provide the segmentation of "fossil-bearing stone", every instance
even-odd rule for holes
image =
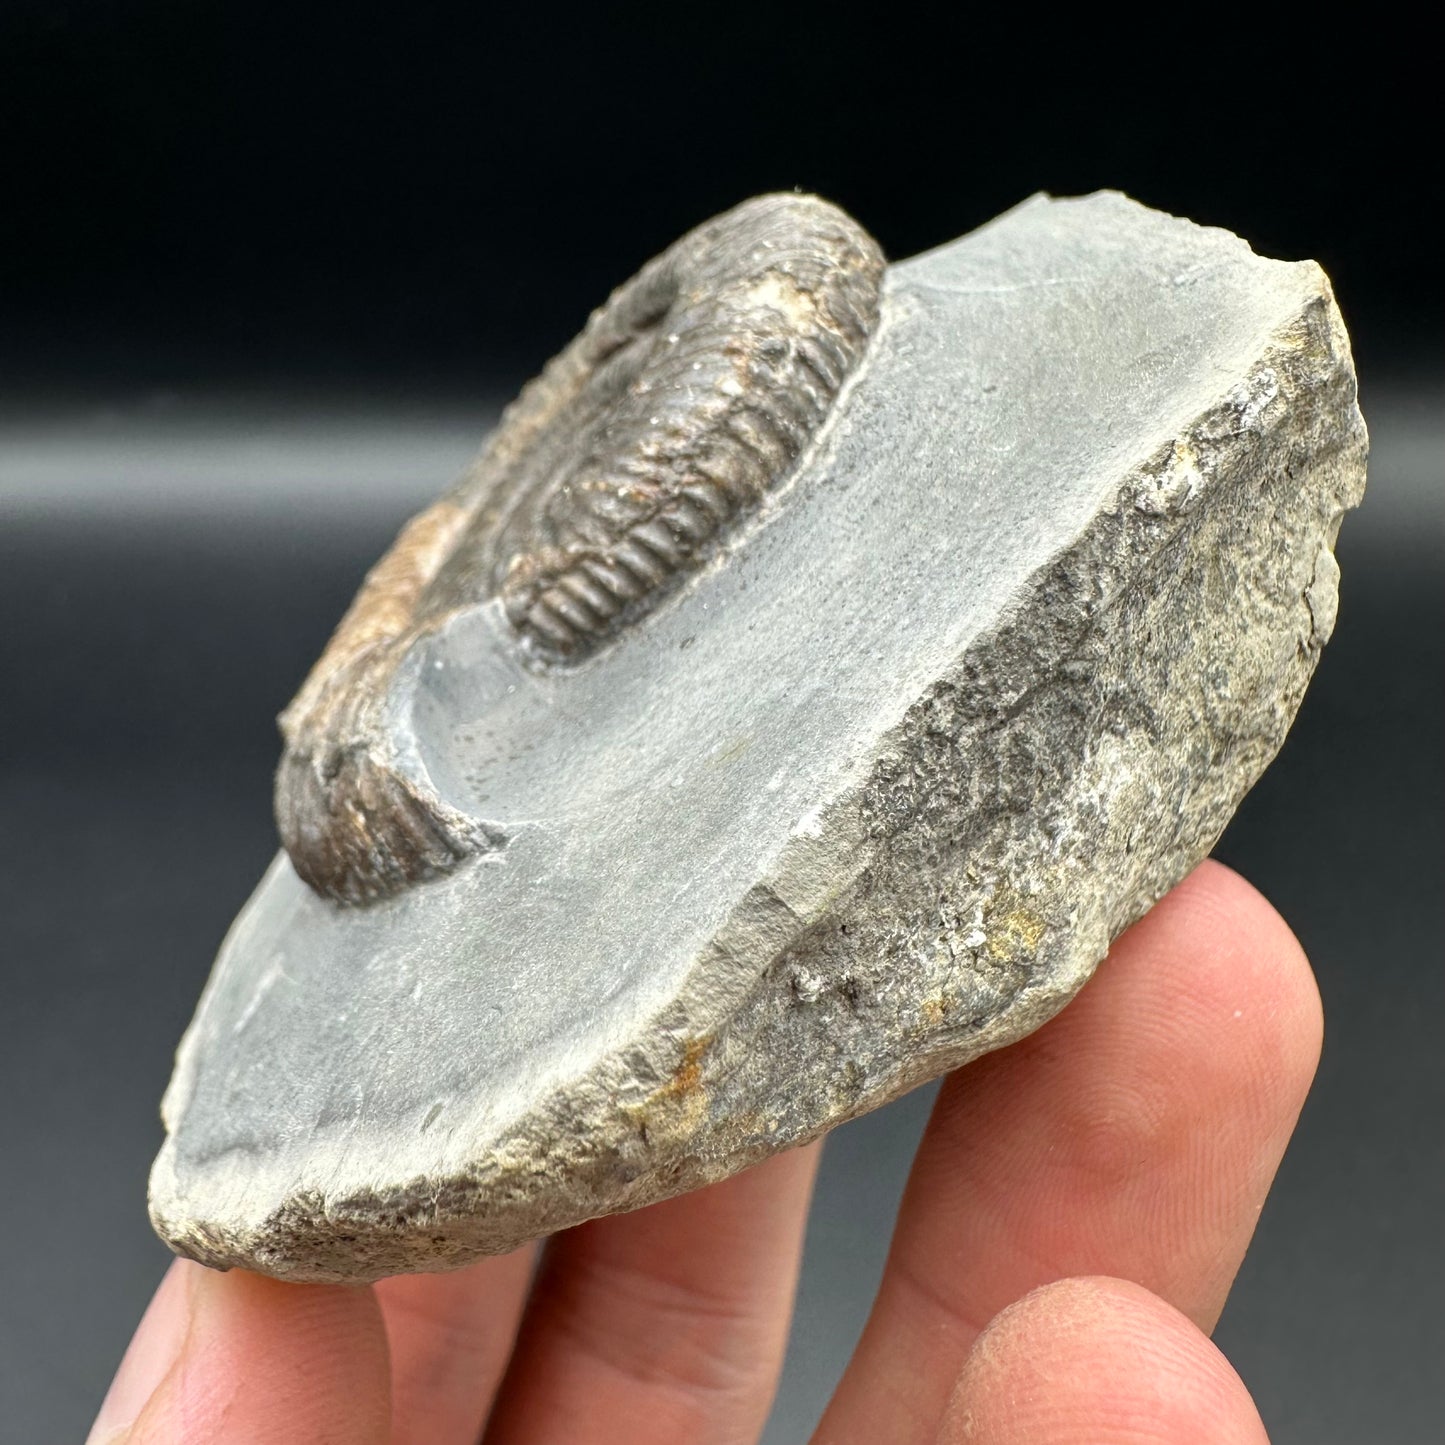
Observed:
[[[797,202],[851,258],[831,290],[736,247],[618,380],[534,438],[551,460],[486,494],[522,511],[482,522],[470,548],[424,513],[367,583],[381,610],[351,640],[383,639],[386,665],[346,693],[327,738],[359,740],[383,766],[346,795],[361,835],[438,857],[377,887],[310,887],[281,853],[225,941],[162,1106],[168,1135],[151,1177],[151,1217],[173,1249],[207,1263],[318,1281],[452,1267],[592,1216],[639,1206],[725,1176],[1033,1030],[1075,995],[1115,936],[1203,857],[1282,741],[1336,617],[1335,532],[1362,492],[1366,446],[1345,330],[1319,267],[1260,259],[1240,240],[1103,194],[1080,200],[1033,199],[962,240],[868,278],[872,243],[832,208]],[[739,357],[737,404],[799,419],[740,462],[739,503],[656,576],[656,589],[546,600],[573,566],[602,588],[622,546],[694,484],[685,457],[632,444],[665,431],[637,390],[670,377],[666,348],[698,344],[714,407],[720,357]],[[606,477],[612,458],[642,456],[660,491],[637,502],[569,493],[560,475]],[[712,436],[674,387],[674,437]],[[842,327],[853,351],[816,375],[802,353],[833,346]],[[435,613],[417,599],[443,573],[454,577]],[[476,500],[477,471],[452,497]],[[721,307],[706,287],[741,288]]]

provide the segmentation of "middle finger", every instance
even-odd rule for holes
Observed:
[[[874,1311],[817,1438],[830,1443],[932,1441],[958,1370],[980,1329],[1003,1307],[1041,1284],[1075,1275],[1109,1275],[1142,1284],[1208,1331],[1222,1306],[1315,1069],[1320,1039],[1319,997],[1303,953],[1279,917],[1250,886],[1221,866],[1207,863],[1116,942],[1107,962],[1070,1007],[1036,1034],[967,1068],[945,1085],[917,1157]]]

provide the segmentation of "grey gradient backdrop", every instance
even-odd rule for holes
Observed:
[[[470,456],[503,399],[575,330],[590,305],[684,227],[754,191],[797,184],[839,199],[898,257],[947,240],[1035,189],[1126,188],[1147,202],[1241,231],[1266,255],[1319,257],[1334,277],[1355,341],[1374,448],[1368,497],[1343,531],[1340,623],[1289,742],[1219,845],[1296,927],[1318,970],[1328,1018],[1323,1068],[1218,1334],[1282,1445],[1424,1445],[1444,1438],[1445,1152],[1442,661],[1445,442],[1439,317],[1424,282],[1438,262],[1418,185],[1421,87],[1403,72],[1424,41],[1365,15],[1342,37],[1321,19],[1272,39],[1259,12],[1174,48],[1151,33],[1060,33],[1034,16],[863,14],[802,6],[685,15],[681,7],[497,9],[416,0],[407,7],[192,6],[160,0],[16,4],[0,8],[0,184],[0,1092],[0,1445],[79,1441],[168,1256],[147,1230],[143,1194],[170,1057],[222,935],[275,847],[269,804],[275,719],[374,556]],[[826,1149],[792,1344],[768,1445],[803,1440],[861,1327],[930,1090],[837,1132]]]

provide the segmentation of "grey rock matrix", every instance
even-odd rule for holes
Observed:
[[[1114,938],[1201,859],[1280,745],[1336,618],[1336,529],[1363,489],[1366,442],[1345,330],[1319,267],[1257,258],[1242,241],[1107,195],[1032,200],[964,239],[870,277],[867,247],[845,237],[861,288],[848,293],[856,336],[743,266],[719,346],[769,311],[778,337],[743,357],[743,403],[764,365],[817,394],[796,427],[784,418],[767,475],[742,470],[706,537],[644,597],[635,573],[575,616],[555,585],[584,543],[598,567],[686,487],[668,482],[640,514],[626,485],[583,515],[574,495],[520,572],[489,552],[486,583],[408,606],[406,644],[295,746],[333,783],[319,738],[402,794],[409,822],[308,887],[283,852],[233,926],[179,1053],[150,1191],[155,1228],[182,1255],[293,1279],[336,1280],[451,1267],[596,1215],[637,1207],[726,1176],[1032,1031],[1077,993]],[[828,378],[786,370],[802,338],[838,352]],[[302,807],[296,827],[355,816],[330,794]],[[604,439],[611,425],[586,381],[577,414]],[[655,373],[645,360],[606,396],[633,396]]]

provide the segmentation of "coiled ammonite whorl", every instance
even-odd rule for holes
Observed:
[[[789,476],[863,354],[877,319],[884,260],[874,241],[838,208],[807,195],[768,195],[751,200],[689,232],[619,289],[507,410],[474,467],[450,495],[410,522],[372,572],[298,695],[280,719],[286,746],[277,777],[276,810],[282,840],[300,877],[341,904],[365,903],[452,868],[483,841],[477,825],[398,767],[382,716],[387,689],[402,659],[419,638],[462,610],[498,598],[523,650],[542,668],[572,663],[625,631],[721,545],[729,528]]]

